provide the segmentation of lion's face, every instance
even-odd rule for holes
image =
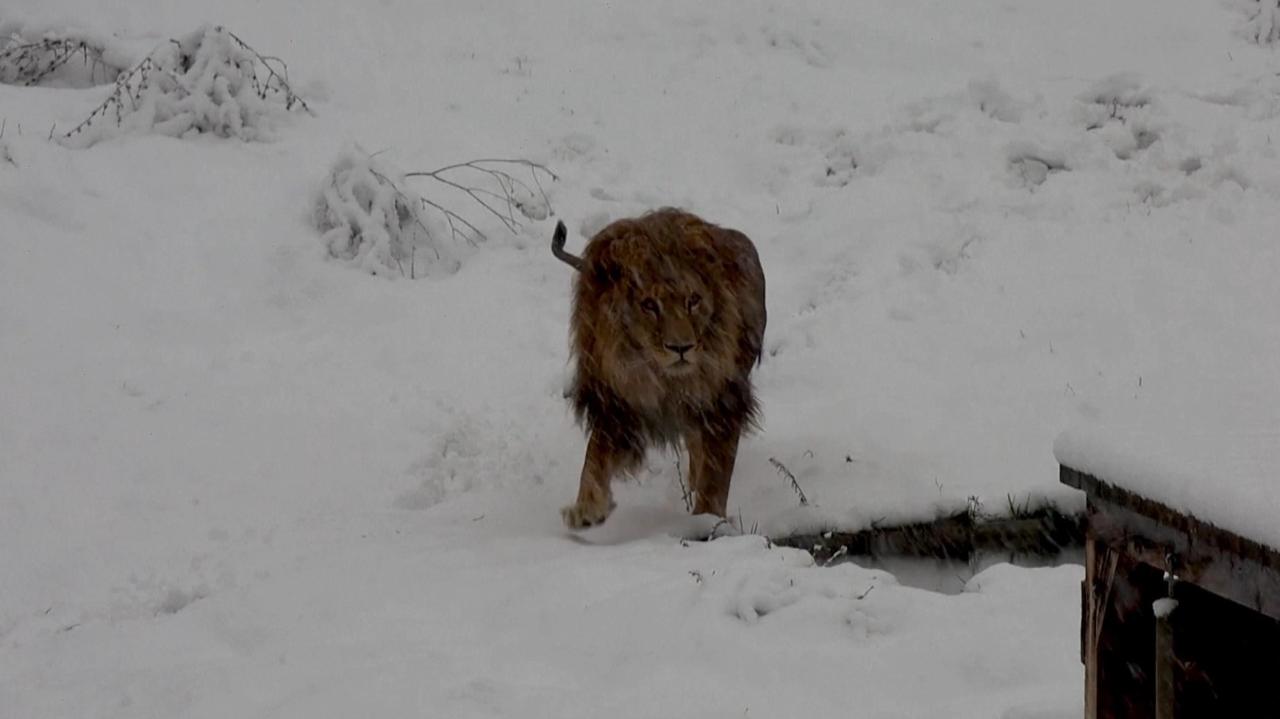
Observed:
[[[637,342],[651,364],[662,374],[670,378],[677,378],[694,374],[705,358],[703,339],[706,335],[714,312],[714,297],[700,278],[694,273],[683,273],[672,281],[654,283],[634,288],[628,299],[632,306],[633,328]]]
[[[693,416],[703,422],[710,412],[731,412],[749,420],[754,411],[753,398],[725,399],[724,393],[750,387],[747,377],[757,359],[765,322],[763,277],[753,245],[743,234],[712,226],[687,213],[664,211],[615,222],[598,232],[589,242],[578,267],[571,332],[577,362],[575,411],[581,416],[603,416],[610,408],[588,409],[591,397],[607,391],[600,398],[637,412],[651,436],[678,437],[689,428],[681,424]]]

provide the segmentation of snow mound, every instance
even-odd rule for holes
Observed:
[[[310,108],[294,93],[286,79],[287,70],[281,60],[264,57],[231,32],[220,26],[206,27],[166,43],[116,79],[116,88],[85,120],[61,137],[65,145],[83,148],[120,135],[151,133],[177,137],[206,133],[249,141],[260,141],[272,139],[275,118],[282,109]]]

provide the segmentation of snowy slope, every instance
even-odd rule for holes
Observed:
[[[0,87],[0,227],[0,577],[0,704],[20,716],[99,716],[596,715],[615,708],[621,715],[842,715],[857,705],[869,716],[1077,716],[1078,571],[989,570],[960,598],[929,595],[850,566],[827,573],[747,537],[681,547],[674,538],[706,526],[683,519],[674,458],[655,456],[641,481],[620,489],[618,514],[580,546],[559,526],[557,508],[573,496],[584,443],[563,404],[569,274],[547,251],[551,220],[511,236],[489,220],[487,244],[459,250],[460,272],[417,282],[373,278],[327,258],[309,219],[315,189],[339,151],[353,141],[411,171],[482,156],[528,157],[561,176],[548,190],[575,248],[605,221],[663,204],[680,204],[754,237],[769,277],[768,355],[758,374],[766,428],[744,445],[729,505],[745,527],[771,533],[928,516],[975,498],[997,513],[1011,496],[1081,502],[1057,484],[1052,438],[1067,425],[1119,416],[1130,403],[1222,377],[1273,395],[1279,297],[1273,236],[1280,176],[1269,136],[1280,106],[1273,53],[1250,43],[1242,8],[1215,3],[764,3],[384,2],[369,8],[343,3],[57,2],[16,1],[0,9],[0,26],[87,29],[132,57],[207,20],[225,24],[264,52],[282,57],[318,116],[283,119],[275,143],[131,136],[74,152],[45,142],[49,129],[75,126],[107,90]],[[789,466],[816,507],[800,508],[768,458]]]

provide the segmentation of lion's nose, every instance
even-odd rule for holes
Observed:
[[[685,353],[693,348],[694,344],[665,344],[665,347],[669,350],[683,356]]]

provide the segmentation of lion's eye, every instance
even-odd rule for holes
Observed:
[[[647,298],[641,302],[642,309],[656,316],[659,312],[659,307],[656,301],[651,298]]]
[[[697,307],[701,303],[701,298],[699,294],[695,293],[690,296],[688,300],[688,308],[691,310]]]

